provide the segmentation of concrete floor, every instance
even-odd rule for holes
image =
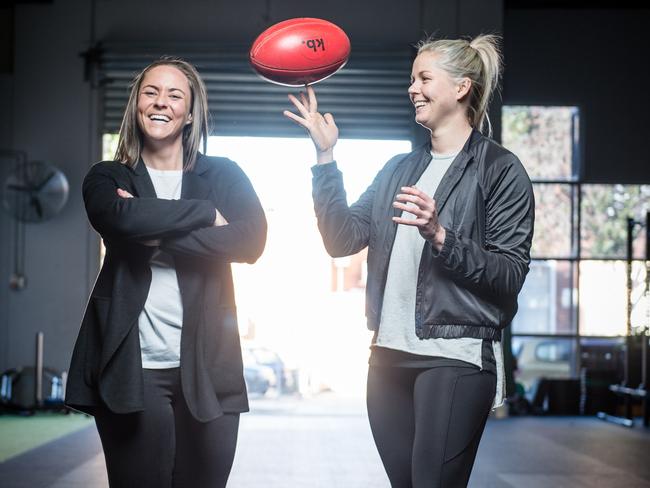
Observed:
[[[230,488],[316,488],[320,487],[363,488],[388,488],[389,484],[373,444],[363,400],[322,395],[312,399],[252,399],[252,413],[242,416],[238,449],[229,484]],[[470,488],[610,488],[633,488],[650,487],[650,465],[647,461],[650,450],[650,432],[640,427],[629,429],[590,418],[526,417],[528,418],[492,419],[488,422],[470,484]],[[0,486],[6,488],[107,488],[104,461],[96,431],[90,427],[0,464]]]

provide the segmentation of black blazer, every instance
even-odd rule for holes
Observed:
[[[174,259],[183,305],[183,322],[181,340],[181,374],[182,388],[189,410],[199,421],[209,421],[227,412],[248,411],[230,262],[254,262],[262,253],[266,237],[266,221],[263,210],[248,178],[235,163],[227,159],[200,155],[194,169],[183,174],[181,200],[158,200],[151,180],[142,160],[133,168],[115,161],[100,162],[92,167],[83,182],[83,196],[90,223],[103,239],[106,246],[106,256],[87,305],[72,356],[66,390],[66,403],[73,408],[90,413],[98,406],[105,406],[117,414],[143,411],[143,382],[138,320],[148,294],[151,281],[150,259],[155,249],[143,242],[160,239],[160,249],[171,254]],[[214,228],[215,208],[227,219],[228,225]],[[115,191],[119,188],[129,191],[135,198],[121,199]]]

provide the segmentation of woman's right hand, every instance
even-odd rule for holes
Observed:
[[[292,94],[287,95],[300,114],[299,116],[290,111],[286,110],[282,113],[287,117],[303,127],[308,131],[317,151],[317,159],[319,164],[326,163],[333,161],[333,149],[338,139],[338,129],[335,123],[333,116],[329,113],[322,115],[318,112],[318,105],[314,90],[311,86],[307,86],[307,96],[301,91],[299,100]]]

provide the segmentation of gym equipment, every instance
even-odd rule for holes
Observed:
[[[295,18],[280,22],[263,31],[255,40],[250,50],[250,62],[254,70],[263,78],[273,83],[286,86],[298,87],[319,82],[332,75],[342,68],[347,61],[350,53],[350,41],[343,30],[329,21],[315,18]]]
[[[35,365],[7,370],[0,377],[0,412],[9,412],[30,415],[39,410],[70,412],[64,403],[65,393],[65,387],[67,376],[66,372],[59,373],[52,369],[43,366],[43,333],[39,332],[36,336],[36,352]]]
[[[533,388],[534,393],[530,405],[532,413],[540,415],[578,415],[580,411],[580,379],[574,379],[540,378]]]
[[[611,384],[608,389],[622,397],[624,402],[624,416],[620,417],[603,412],[597,414],[598,418],[625,426],[630,427],[634,425],[632,410],[632,402],[639,399],[642,404],[642,412],[643,424],[646,428],[650,426],[650,396],[648,389],[650,378],[650,366],[648,358],[650,346],[650,277],[650,212],[647,212],[645,225],[646,235],[645,265],[646,269],[644,294],[648,303],[648,324],[639,330],[637,335],[632,335],[632,326],[631,322],[632,302],[631,298],[632,288],[633,233],[636,226],[643,226],[643,222],[638,222],[631,218],[627,218],[627,331],[623,380],[621,384]]]
[[[581,364],[580,375],[581,390],[580,407],[580,414],[594,416],[601,412],[613,412],[617,406],[619,397],[609,389],[610,385],[621,380],[626,349],[625,338],[613,338],[583,338],[580,345]]]

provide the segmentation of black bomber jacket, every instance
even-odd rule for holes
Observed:
[[[466,337],[500,340],[502,329],[511,322],[517,310],[517,297],[529,268],[534,219],[534,197],[530,179],[516,155],[474,130],[446,173],[434,195],[440,223],[446,229],[446,239],[439,253],[424,239],[417,281],[415,316],[416,335],[421,339]],[[348,207],[341,173],[335,163],[313,166],[313,197],[318,224],[327,252],[334,257],[351,255],[368,246],[368,269],[366,291],[366,314],[369,329],[378,330],[388,267],[397,226],[390,218],[402,212],[393,208],[392,203],[401,186],[415,185],[431,160],[430,145],[426,144],[407,154],[398,155],[389,160],[357,202]]]

